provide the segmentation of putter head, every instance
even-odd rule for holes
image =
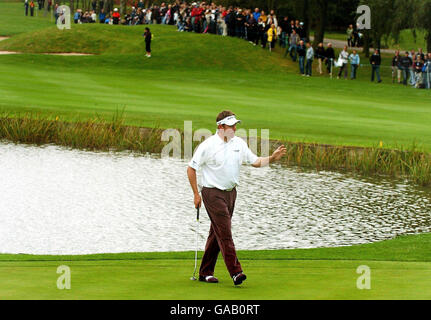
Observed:
[[[190,279],[190,280],[195,281],[197,280],[195,276],[192,276]]]

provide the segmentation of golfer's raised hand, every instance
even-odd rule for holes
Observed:
[[[286,154],[287,150],[285,146],[283,145],[281,145],[274,151],[272,155],[272,159],[273,161],[277,161],[281,159],[281,157],[282,157]]]
[[[194,195],[194,204],[196,209],[201,207],[201,203],[202,201],[200,196],[198,193]]]

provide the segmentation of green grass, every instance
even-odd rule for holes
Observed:
[[[383,69],[384,84],[380,85],[368,83],[369,69],[359,69],[359,81],[330,80],[326,77],[303,78],[297,75],[297,65],[282,57],[279,49],[270,54],[241,40],[204,35],[178,33],[170,26],[151,26],[154,36],[152,59],[144,58],[143,27],[96,25],[72,26],[71,30],[58,31],[48,17],[24,17],[22,3],[0,2],[0,34],[13,37],[0,43],[0,50],[16,50],[28,53],[21,55],[0,55],[0,111],[13,113],[40,112],[42,117],[59,117],[60,121],[87,120],[95,117],[110,120],[117,110],[125,108],[125,124],[145,127],[182,128],[184,120],[192,120],[194,128],[214,128],[216,114],[223,109],[233,109],[243,121],[241,128],[269,128],[271,139],[340,145],[377,146],[380,142],[387,148],[410,146],[415,142],[421,150],[431,151],[430,112],[431,99],[428,92],[388,84],[390,69]],[[189,280],[193,269],[193,252],[106,254],[83,256],[0,255],[0,298],[5,299],[352,299],[431,299],[430,234],[422,234],[376,243],[350,247],[267,251],[240,251],[239,257],[248,276],[246,283],[238,288],[233,286],[221,260],[216,271],[221,283],[211,286]],[[72,290],[56,289],[57,266],[67,264],[72,269]],[[371,268],[371,290],[358,290],[356,268],[363,263]],[[64,57],[35,54],[42,52],[84,52],[98,55],[83,57]],[[384,63],[389,66],[389,57],[384,57]]]
[[[169,26],[151,26],[155,37],[153,44],[153,58],[145,59],[142,34],[143,26],[130,27],[93,24],[74,26],[69,30],[59,31],[53,26],[19,34],[0,43],[0,50],[18,50],[26,52],[49,52],[68,51],[96,53],[101,55],[84,57],[64,57],[30,54],[24,55],[0,56],[0,111],[16,112],[33,111],[60,116],[67,120],[78,116],[84,119],[92,118],[97,114],[110,120],[115,110],[125,107],[125,124],[149,127],[156,126],[182,128],[184,120],[193,120],[195,128],[203,127],[213,129],[216,114],[223,109],[233,109],[243,121],[242,128],[269,128],[271,138],[293,141],[341,145],[376,146],[382,141],[384,148],[409,147],[414,143],[427,152],[431,150],[430,111],[431,100],[429,92],[388,84],[390,69],[383,69],[384,85],[368,83],[369,68],[359,69],[359,81],[332,80],[325,77],[304,78],[297,75],[297,66],[277,52],[271,54],[242,40],[214,36],[179,33]],[[0,19],[5,14],[0,9]]]
[[[30,18],[30,8],[27,18],[25,15],[24,1],[7,1],[2,0],[0,3],[1,16],[0,31],[0,36],[11,36],[25,32],[29,32],[45,28],[54,25],[54,19],[49,15],[45,16],[43,10],[39,11],[38,9],[37,1],[35,1],[35,15]]]
[[[382,46],[386,48],[393,49],[398,49],[404,51],[409,50],[407,51],[413,50],[418,51],[418,48],[422,48],[426,52],[427,45],[425,39],[425,32],[422,30],[416,30],[416,38],[413,33],[413,30],[409,29],[405,29],[400,32],[399,40],[398,38],[397,42],[393,37],[382,38]],[[336,32],[330,31],[325,33],[325,39],[333,39],[347,42],[347,36],[345,32]]]
[[[238,255],[248,279],[241,287],[234,287],[220,256],[215,272],[221,283],[213,285],[188,280],[193,270],[193,252],[104,254],[76,256],[0,255],[0,296],[4,299],[211,299],[413,299],[431,299],[431,256],[429,252],[431,233],[422,235],[406,236],[386,241],[349,247],[263,251],[239,251]],[[68,265],[71,269],[71,290],[58,290],[55,285],[59,275],[56,271],[59,265]],[[357,290],[356,283],[359,276],[355,270],[361,265],[367,265],[371,270],[371,290]]]

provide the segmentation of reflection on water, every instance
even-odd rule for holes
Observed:
[[[186,162],[178,160],[163,161],[154,157],[77,151],[54,146],[40,147],[0,144],[0,253],[79,254],[109,252],[166,251],[194,250],[196,221],[192,194],[186,175]],[[302,248],[359,244],[391,238],[397,235],[431,231],[430,191],[418,190],[411,186],[383,181],[361,180],[332,172],[312,173],[277,167],[266,170],[244,167],[233,220],[233,234],[237,249],[265,249]],[[203,209],[200,225],[200,248],[203,249],[210,222]]]

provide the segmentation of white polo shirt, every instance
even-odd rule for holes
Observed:
[[[200,144],[194,154],[188,166],[196,170],[201,169],[202,177],[201,185],[208,188],[216,188],[222,190],[232,189],[239,184],[239,176],[240,168],[243,163],[252,164],[256,162],[258,158],[248,147],[247,143],[242,139],[235,136],[229,142],[225,142],[217,133],[210,137]]]

